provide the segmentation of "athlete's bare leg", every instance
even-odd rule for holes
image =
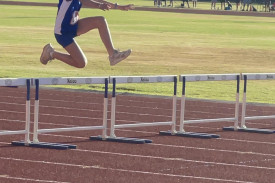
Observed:
[[[105,46],[109,55],[112,55],[114,52],[114,47],[112,42],[110,33],[107,22],[106,21],[104,17],[99,16],[97,17],[90,17],[78,20],[78,25],[77,36],[84,34],[91,30],[96,29],[98,28],[101,39]],[[78,68],[82,68],[86,66],[87,62],[87,61],[86,57],[81,49],[76,42],[74,42],[64,48],[69,53],[63,53],[56,51],[52,54],[52,57],[61,61],[67,64]]]
[[[79,46],[76,42],[74,42],[69,45],[65,47],[65,50],[69,53],[64,53],[56,51],[53,54],[53,58],[61,61],[69,65],[73,66],[77,68],[84,68],[87,64],[87,59],[85,55]]]
[[[81,19],[78,23],[78,27],[77,34],[78,36],[86,33],[91,30],[96,29],[98,29],[101,39],[105,46],[109,55],[112,55],[114,51],[114,48],[111,36],[107,22],[105,18],[101,16],[97,16],[99,17],[90,17]]]

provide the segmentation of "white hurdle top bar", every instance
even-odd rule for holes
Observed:
[[[105,79],[108,79],[108,77],[58,77],[54,78],[32,78],[34,79],[32,80],[39,79],[39,84],[42,85],[70,85],[87,84],[103,84],[105,83]]]
[[[176,75],[162,75],[158,76],[110,76],[110,83],[114,83],[113,82],[114,77],[116,79],[116,83],[153,83],[170,82],[174,82],[174,78],[178,76]]]
[[[28,79],[24,78],[0,78],[0,86],[22,86],[26,85],[26,80]]]
[[[183,77],[185,77],[185,81],[191,82],[196,81],[222,81],[237,80],[237,77],[241,75],[239,74],[194,74],[190,75],[192,74],[189,74],[185,75],[180,75],[180,81],[184,80],[183,79]]]
[[[275,73],[242,73],[242,78],[243,80],[245,75],[246,75],[248,80],[274,80],[275,78]]]

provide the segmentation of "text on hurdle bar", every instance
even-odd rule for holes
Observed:
[[[274,80],[275,78],[275,73],[242,73],[241,75],[243,80],[244,80],[244,76],[246,76],[247,80]]]
[[[174,78],[178,76],[175,75],[163,75],[159,76],[110,76],[110,83],[114,83],[113,82],[114,77],[116,79],[116,83],[153,83],[170,82],[174,82]]]
[[[180,75],[180,81],[182,81],[184,76],[186,82],[201,81],[224,81],[237,80],[237,77],[241,75],[239,74],[198,74],[190,75],[192,74],[188,74],[186,75]]]
[[[54,78],[33,78],[33,80],[38,79],[39,79],[39,84],[42,85],[72,85],[89,84],[103,84],[105,83],[105,79],[108,79],[108,77],[58,77]]]

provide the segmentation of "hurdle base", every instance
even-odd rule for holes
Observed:
[[[235,130],[236,129],[232,126],[228,127],[223,127],[223,130],[226,131],[237,131],[239,129]]]
[[[250,128],[241,128],[237,130],[241,132],[257,133],[266,134],[270,134],[275,133],[275,131],[274,130],[264,129]]]
[[[274,130],[266,129],[249,128],[248,128],[238,128],[236,131],[241,132],[257,133],[266,134],[270,134],[275,133],[275,132]],[[224,127],[223,130],[228,131],[235,131],[235,129],[233,128],[235,127]]]
[[[213,134],[204,133],[190,132],[179,132],[173,133],[170,131],[160,131],[159,133],[160,135],[173,136],[187,137],[196,138],[208,139],[215,138],[219,138],[220,136],[221,135]]]
[[[33,143],[25,144],[25,142],[23,141],[12,141],[11,144],[15,146],[25,146],[39,148],[45,148],[52,149],[63,150],[72,149],[76,149],[77,146],[75,145],[67,144],[53,143],[43,142]]]
[[[113,142],[128,143],[139,144],[152,143],[152,140],[148,139],[131,138],[123,137],[111,137],[103,138],[100,136],[92,136],[91,135],[90,140],[105,141]]]

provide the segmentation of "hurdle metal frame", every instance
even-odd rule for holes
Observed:
[[[36,91],[34,107],[34,125],[33,138],[33,142],[30,143],[29,146],[36,147],[44,148],[61,149],[75,149],[77,145],[65,144],[54,143],[44,142],[39,142],[38,138],[38,134],[48,133],[65,132],[71,131],[94,130],[102,130],[102,137],[105,138],[107,137],[107,121],[108,93],[108,84],[109,82],[108,77],[61,77],[59,78],[34,78],[33,80],[35,84]],[[103,113],[103,125],[101,126],[90,126],[74,127],[60,128],[42,129],[38,129],[39,104],[39,86],[42,85],[79,85],[82,84],[105,84],[104,100],[103,102],[104,106]]]
[[[24,145],[28,145],[30,142],[30,103],[30,93],[31,79],[21,78],[1,78],[0,81],[0,86],[6,87],[10,87],[25,86],[27,90],[26,93],[26,107],[25,130],[9,131],[2,131],[1,130],[0,135],[12,135],[21,134],[25,134],[25,138],[24,141],[22,141]],[[17,145],[15,144],[12,142],[13,145]]]
[[[181,134],[182,136],[200,138],[219,138],[220,136],[216,134],[201,133],[191,132],[185,132],[184,127],[185,124],[205,123],[220,122],[234,122],[234,129],[238,129],[239,104],[239,92],[240,78],[240,74],[201,74],[197,75],[180,75],[180,81],[182,81],[182,88],[181,105],[180,124],[180,128],[178,134],[179,135]],[[236,92],[235,109],[235,113],[234,117],[228,118],[203,119],[195,120],[185,120],[185,112],[186,90],[186,82],[207,81],[233,81],[235,80],[236,82]]]
[[[250,120],[269,119],[275,119],[275,115],[263,116],[246,116],[246,103],[247,96],[246,98],[247,88],[247,84],[248,80],[275,80],[275,73],[244,73],[242,74],[242,78],[244,81],[244,86],[243,97],[242,108],[241,121],[241,125],[238,131],[244,132],[261,133],[266,134],[270,134],[275,133],[275,130],[263,129],[251,128],[247,128],[246,124],[246,120]]]
[[[112,99],[111,104],[111,117],[110,136],[106,139],[109,141],[117,142],[132,143],[144,144],[145,143],[150,143],[153,141],[149,139],[130,138],[122,137],[116,137],[115,133],[115,129],[128,128],[140,127],[157,126],[165,126],[170,125],[171,127],[171,131],[176,134],[176,107],[177,95],[176,97],[177,91],[177,76],[175,75],[161,75],[159,76],[112,76],[110,77],[110,81],[113,85]],[[116,84],[121,83],[166,83],[168,82],[173,82],[174,84],[173,102],[172,117],[171,121],[165,122],[147,122],[131,124],[115,124],[116,102]]]

